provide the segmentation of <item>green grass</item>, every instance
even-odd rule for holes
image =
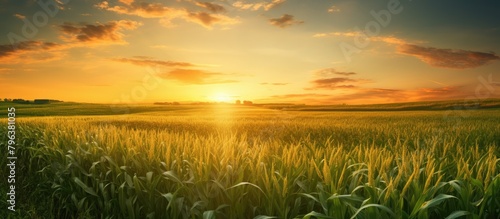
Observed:
[[[130,106],[130,114],[108,113],[109,105],[62,104],[23,109],[18,105],[18,188],[19,212],[11,214],[2,210],[1,218],[269,218],[498,218],[500,214],[500,109],[451,111],[337,112],[283,111],[257,107],[207,106]],[[2,154],[6,154],[6,127],[0,127]],[[0,165],[5,166],[6,159],[2,159]],[[6,194],[6,189],[2,186],[0,192]],[[0,175],[6,176],[4,167]]]

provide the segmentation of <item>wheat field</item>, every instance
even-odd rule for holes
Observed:
[[[284,111],[253,107],[205,106],[201,107],[182,107],[174,111],[153,111],[122,115],[28,116],[17,118],[18,155],[19,212],[4,217],[17,218],[294,218],[500,218],[500,110],[471,110],[460,114],[441,111],[381,112],[310,112]],[[6,127],[1,127],[2,145],[6,143]],[[8,192],[2,185],[2,194]],[[2,159],[2,167],[8,162]]]

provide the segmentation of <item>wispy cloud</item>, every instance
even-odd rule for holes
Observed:
[[[28,63],[45,62],[57,60],[61,59],[64,55],[64,51],[67,47],[67,46],[60,44],[50,42],[36,41],[24,41],[18,43],[14,45],[8,44],[0,45],[0,63]]]
[[[14,70],[15,69],[9,68],[0,68],[0,73],[10,72]]]
[[[219,25],[226,26],[235,24],[239,23],[239,19],[230,18],[230,17],[219,14],[212,14],[204,12],[189,12],[185,18],[183,18],[191,22],[196,23],[210,29],[215,25]]]
[[[195,3],[197,6],[204,8],[213,13],[222,13],[226,12],[226,9],[222,6],[218,4],[207,2],[199,2],[199,1]]]
[[[159,3],[136,2],[132,0],[128,0],[126,1],[119,1],[124,5],[117,5],[111,6],[108,1],[104,1],[97,4],[96,3],[96,7],[102,9],[114,12],[121,14],[134,15],[146,18],[155,18],[172,17],[176,17],[181,14],[186,13],[181,9],[177,9],[165,6],[163,4]]]
[[[140,23],[133,21],[122,20],[118,21],[112,21],[105,24],[98,23],[96,24],[79,24],[65,23],[58,26],[61,35],[59,36],[66,42],[62,43],[48,42],[37,40],[31,40],[18,42],[14,44],[10,44],[0,45],[0,63],[25,63],[25,64],[58,60],[64,57],[69,49],[73,48],[112,44],[127,44],[127,42],[123,39],[124,35],[121,31],[134,29],[141,25]]]
[[[122,30],[131,30],[135,29],[142,24],[138,22],[126,20],[120,20],[118,21],[111,21],[107,23],[103,24],[99,23],[95,24],[79,24],[65,23],[59,26],[59,28],[62,34],[61,38],[67,42],[76,43],[85,43],[86,45],[93,44],[126,44],[127,42],[123,39],[123,35]]]
[[[263,85],[267,85],[280,86],[288,85],[290,83],[272,83],[264,82],[259,84]]]
[[[273,0],[271,1],[264,1],[256,3],[248,3],[244,1],[237,1],[231,5],[242,10],[250,10],[254,11],[261,10],[268,11],[273,8],[286,2],[286,0]]]
[[[19,18],[17,19],[23,20],[27,17],[21,14],[16,13],[15,15],[14,13],[14,17]]]
[[[340,10],[337,6],[333,5],[329,8],[328,8],[327,12],[329,13],[333,13],[340,12]]]
[[[323,68],[325,69],[320,69],[313,72],[313,74],[317,79],[310,81],[313,87],[306,88],[306,90],[325,89],[331,90],[340,89],[351,89],[359,87],[359,85],[364,84],[369,82],[369,80],[363,79],[359,79],[349,78],[349,77],[358,74],[354,72],[344,72],[338,71],[333,68]]]
[[[222,6],[214,3],[202,2],[196,2],[195,4],[206,9],[211,13],[203,12],[191,11],[185,8],[180,8],[168,7],[161,3],[155,3],[139,2],[131,0],[121,1],[122,5],[116,5],[112,6],[108,1],[104,1],[95,5],[96,7],[105,10],[121,14],[133,15],[145,18],[159,18],[159,23],[166,27],[174,27],[173,20],[178,19],[182,19],[186,21],[198,24],[210,30],[214,25],[227,26],[239,23],[239,18],[232,18],[219,13],[225,12],[225,8]]]
[[[307,89],[331,89],[329,90],[338,89],[349,89],[357,87],[357,83],[361,82],[360,80],[343,77],[336,77],[332,78],[328,78],[318,79],[311,81],[312,85],[313,83],[313,87]]]
[[[304,21],[300,21],[295,19],[293,15],[287,14],[285,14],[278,18],[275,18],[269,19],[270,24],[281,28],[285,28],[292,25],[296,24],[300,24],[304,23]]]
[[[369,37],[362,32],[358,31],[349,31],[345,32],[339,32],[321,33],[317,33],[312,36],[317,38],[326,37],[359,37],[363,39],[363,40],[367,40],[377,42],[383,42],[385,43],[399,45],[407,44],[411,43],[407,41],[396,37],[394,36],[375,36]]]
[[[142,66],[153,66],[172,67],[191,67],[195,65],[191,63],[184,62],[166,61],[153,59],[149,57],[137,57],[135,58],[119,58],[111,59],[114,61],[133,64],[135,65]]]
[[[381,103],[403,102],[418,101],[446,100],[451,99],[463,98],[470,94],[465,87],[458,86],[445,86],[447,87],[429,88],[423,88],[408,90],[381,88],[359,88],[351,89],[349,93],[325,94],[317,93],[274,95],[268,98],[269,100],[276,101],[288,101],[300,103],[319,104],[339,104],[343,103],[352,104]]]
[[[451,49],[442,49],[431,47],[426,47],[415,45],[406,44],[398,47],[397,51],[402,54],[408,55],[416,57],[422,61],[432,66],[437,67],[460,69],[474,68],[482,66],[487,64],[491,62],[500,60],[500,57],[493,53],[488,53],[472,51]]]
[[[358,73],[352,72],[342,72],[335,70],[337,69],[331,68],[323,68],[325,69],[320,69],[315,71],[314,74],[318,77],[331,77],[335,75],[339,75],[346,76],[356,75]]]
[[[171,71],[158,76],[167,79],[175,80],[185,84],[197,84],[195,85],[211,84],[234,83],[238,81],[225,78],[228,74],[213,72],[203,70],[189,69],[175,69]]]
[[[226,78],[232,76],[232,74],[228,74],[216,72],[209,71],[200,69],[192,69],[197,68],[204,66],[186,62],[168,61],[162,60],[158,60],[150,57],[138,56],[131,58],[117,58],[111,59],[114,61],[131,64],[139,66],[160,67],[164,67],[167,71],[158,75],[159,77],[170,80],[174,80],[180,82],[184,84],[193,84],[197,85],[210,84],[233,83],[238,82],[238,81]]]
[[[317,38],[326,37],[360,37],[364,40],[375,42],[382,42],[396,47],[396,53],[416,57],[425,63],[434,67],[458,69],[476,68],[490,63],[494,61],[500,60],[500,57],[494,53],[490,53],[474,51],[458,49],[445,49],[433,47],[429,47],[418,45],[422,41],[412,42],[393,36],[374,36],[370,37],[359,31],[350,31],[346,32],[317,33],[312,36]]]

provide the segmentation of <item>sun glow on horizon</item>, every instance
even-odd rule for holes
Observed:
[[[217,93],[209,97],[210,102],[211,101],[218,102],[224,102],[229,103],[234,101],[232,96],[225,93]]]

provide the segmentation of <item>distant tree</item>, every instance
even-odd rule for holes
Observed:
[[[254,103],[251,101],[244,100],[243,103],[245,105],[251,105]]]
[[[10,102],[11,100],[12,99],[4,98],[4,102]]]
[[[236,100],[235,103],[236,105],[240,105],[241,103],[241,101],[240,100]]]
[[[13,99],[12,102],[17,103],[27,103],[29,102],[23,99]]]
[[[34,102],[36,104],[49,104],[51,101],[48,99],[35,99]]]

